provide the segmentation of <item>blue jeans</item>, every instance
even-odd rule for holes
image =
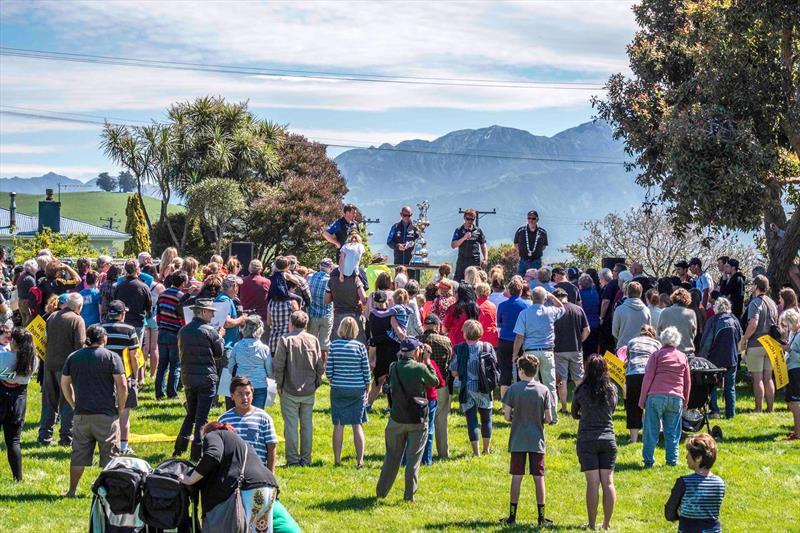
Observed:
[[[665,441],[666,459],[666,464],[672,466],[677,465],[678,455],[678,450],[681,434],[681,418],[683,407],[683,399],[677,396],[663,395],[651,395],[647,397],[643,425],[643,446],[642,453],[644,465],[648,467],[654,464],[654,452],[659,439],[659,427],[662,422]]]
[[[538,259],[530,260],[520,259],[518,266],[517,274],[523,277],[525,273],[528,269],[535,268],[541,268],[542,264],[542,260]]]
[[[724,392],[725,408],[725,417],[729,419],[735,417],[735,409],[736,393],[735,389],[736,379],[736,366],[730,367],[732,368],[727,369],[724,375],[724,384],[723,388]],[[715,413],[719,413],[718,398],[718,392],[716,387],[711,391],[710,400],[711,411]]]
[[[163,398],[165,394],[164,377],[167,373],[166,390],[166,396],[169,398],[175,398],[178,394],[178,386],[180,371],[180,361],[176,334],[161,331],[158,335],[158,341],[159,359],[155,382],[155,394],[157,399]]]
[[[263,410],[264,409],[268,394],[268,388],[258,388],[253,390],[252,405],[259,408]]]
[[[421,464],[428,465],[432,465],[432,450],[434,438],[434,420],[438,402],[437,400],[429,400],[428,405],[427,433],[427,437]],[[406,464],[406,452],[404,451],[403,457],[401,463],[404,467]],[[407,443],[405,449],[407,450]]]
[[[492,432],[492,428],[491,409],[479,409],[474,405],[464,413],[466,417],[468,434],[471,443],[479,441],[478,416],[480,413],[480,436],[486,439],[491,438]]]

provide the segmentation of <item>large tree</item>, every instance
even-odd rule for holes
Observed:
[[[255,254],[267,262],[279,255],[290,253],[300,256],[322,256],[327,250],[327,243],[321,239],[320,229],[341,214],[342,200],[347,191],[346,183],[334,161],[327,156],[325,146],[308,140],[300,135],[293,134],[288,137],[280,150],[281,171],[276,179],[266,183],[260,183],[253,191],[254,200],[249,204],[243,221],[247,237],[255,243]]]
[[[238,184],[233,180],[225,178],[210,178],[193,185],[187,192],[187,204],[189,216],[203,220],[213,230],[215,241],[215,253],[220,255],[225,234],[233,220],[239,217],[245,207],[244,199]]]
[[[609,78],[607,99],[594,101],[600,117],[614,124],[616,136],[625,139],[627,152],[634,158],[630,168],[638,173],[637,181],[652,191],[653,199],[667,204],[669,216],[679,230],[686,231],[692,224],[713,230],[733,229],[746,231],[763,230],[769,262],[768,273],[776,288],[787,281],[789,268],[800,250],[800,208],[787,216],[787,202],[797,202],[798,162],[800,143],[800,3],[795,0],[748,0],[696,2],[685,0],[644,0],[633,8],[640,28],[628,48],[632,78],[617,74]]]
[[[118,186],[117,178],[110,176],[108,172],[103,172],[99,174],[96,182],[97,186],[102,190],[106,192],[112,192],[116,190]]]

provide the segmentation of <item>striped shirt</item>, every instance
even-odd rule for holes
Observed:
[[[310,318],[321,318],[331,316],[333,311],[333,303],[325,305],[324,298],[330,277],[329,274],[323,271],[318,271],[310,277],[309,282],[311,297],[311,302],[308,313]]]
[[[177,334],[180,328],[185,325],[182,311],[180,305],[181,300],[184,298],[184,293],[175,287],[170,287],[162,292],[157,301],[156,308],[156,320],[160,330]]]
[[[365,389],[370,384],[370,373],[367,350],[364,344],[356,340],[335,339],[331,344],[326,367],[326,373],[332,387],[356,388]]]
[[[679,509],[679,513],[682,518],[719,520],[720,509],[725,493],[725,482],[719,477],[710,473],[706,476],[694,473],[681,477],[686,488]]]
[[[397,304],[392,307],[392,310],[399,327],[405,332],[407,329],[411,309],[405,305]],[[388,337],[397,342],[401,342],[401,341],[394,329],[390,329],[387,333]]]
[[[269,414],[257,407],[252,407],[253,411],[248,414],[242,415],[237,414],[235,409],[230,409],[220,416],[219,422],[231,424],[242,439],[253,447],[265,464],[267,460],[267,446],[270,444],[277,444],[278,440],[273,421]]]
[[[122,357],[124,349],[128,348],[130,353],[140,347],[139,340],[136,330],[132,325],[117,321],[102,323],[102,327],[106,330],[107,336],[107,343],[105,348],[114,352]]]

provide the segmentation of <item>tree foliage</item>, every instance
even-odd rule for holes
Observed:
[[[127,216],[125,231],[132,237],[126,241],[123,252],[127,256],[132,256],[144,251],[150,251],[151,245],[150,234],[145,220],[144,209],[143,210],[144,203],[141,196],[137,193],[129,195],[126,210],[126,218]]]
[[[202,181],[189,188],[187,192],[187,205],[189,216],[201,219],[211,228],[214,234],[215,250],[217,254],[221,252],[224,236],[232,221],[242,213],[245,207],[244,198],[237,183],[233,179],[223,178],[211,178]]]
[[[568,253],[569,257],[563,264],[567,267],[576,267],[581,270],[585,270],[589,268],[593,268],[598,269],[601,265],[601,258],[597,249],[583,242],[569,244],[559,250],[563,253]]]
[[[128,171],[121,171],[117,178],[117,182],[120,192],[126,193],[133,192],[136,188],[136,180],[132,174]]]
[[[186,212],[179,212],[166,215],[175,233],[185,235],[184,244],[181,254],[198,258],[203,258],[208,256],[213,244],[211,240],[206,239],[206,235],[211,233],[206,227],[204,231],[202,220],[194,217],[188,217]],[[171,235],[163,219],[155,226],[152,238],[153,249],[160,251],[174,245]],[[186,228],[187,218],[189,222]]]
[[[628,49],[632,79],[618,74],[609,78],[607,99],[594,101],[600,117],[614,123],[616,136],[624,139],[640,184],[656,191],[654,200],[665,202],[676,229],[683,233],[691,225],[715,230],[732,229],[750,231],[763,228],[770,262],[768,272],[778,288],[787,278],[787,272],[800,247],[800,208],[787,218],[783,202],[793,190],[791,169],[800,153],[800,5],[795,1],[765,1],[755,0],[701,2],[670,0],[644,0],[633,8],[640,27]],[[773,226],[785,231],[785,238],[769,228]]]
[[[26,260],[36,258],[40,250],[48,249],[57,257],[66,258],[93,257],[103,252],[97,250],[91,246],[88,235],[84,233],[73,233],[67,234],[55,233],[50,229],[45,227],[42,231],[31,238],[23,238],[15,236],[12,239],[12,246],[15,263],[20,264]]]
[[[106,192],[112,192],[116,190],[118,186],[118,181],[116,177],[110,176],[108,172],[104,172],[99,174],[96,182],[98,187],[102,190]]]
[[[519,260],[519,255],[515,245],[510,243],[489,247],[487,251],[488,255],[487,263],[489,268],[500,264],[505,270],[505,282],[510,281],[511,277],[516,274]]]
[[[722,255],[739,259],[742,272],[748,272],[759,263],[752,247],[741,244],[736,236],[729,234],[717,234],[706,229],[690,226],[685,233],[680,231],[672,224],[670,216],[666,209],[639,207],[621,214],[611,213],[602,219],[590,221],[584,225],[586,236],[578,243],[571,245],[574,250],[583,250],[593,258],[608,257],[625,257],[628,263],[638,260],[643,266],[645,274],[656,277],[672,275],[677,261],[698,257],[702,260],[704,268],[716,269],[716,259]]]
[[[255,254],[267,262],[282,254],[292,253],[300,257],[324,256],[331,254],[330,246],[321,237],[321,229],[341,214],[342,200],[347,191],[345,180],[332,160],[327,156],[324,145],[308,141],[304,136],[294,134],[289,136],[279,151],[281,169],[276,179],[268,183],[255,184],[252,194],[253,200],[249,205],[244,217],[247,238],[255,243]]]

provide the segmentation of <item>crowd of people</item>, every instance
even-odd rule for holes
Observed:
[[[786,286],[775,303],[763,272],[752,276],[752,295],[735,258],[719,258],[720,279],[714,281],[697,258],[675,263],[675,276],[653,280],[636,261],[598,270],[542,266],[541,258],[548,241],[534,210],[514,237],[520,257],[517,273],[486,265],[486,240],[470,208],[450,244],[459,250],[455,269],[443,263],[432,281],[422,286],[410,254],[419,233],[410,221],[411,207],[404,207],[387,240],[395,254],[394,270],[378,254],[362,269],[364,248],[357,235],[355,206],[346,205],[342,217],[321,232],[338,252],[314,265],[301,265],[293,255],[279,257],[267,268],[256,258],[243,268],[236,257],[213,256],[205,266],[169,247],[156,262],[146,251],[121,264],[106,256],[78,259],[74,268],[45,251],[5,274],[16,289],[20,323],[14,327],[10,311],[0,329],[0,410],[13,478],[23,480],[19,439],[25,415],[27,385],[32,378],[41,382],[42,404],[38,443],[53,446],[56,423],[60,424],[57,444],[71,447],[69,496],[75,496],[82,473],[99,446],[101,467],[119,454],[136,455],[129,442],[131,418],[135,419],[141,384],[153,377],[156,400],[185,400],[185,416],[178,429],[172,456],[188,455],[197,468],[183,482],[200,486],[204,512],[213,522],[213,510],[241,485],[247,511],[260,531],[292,526],[291,518],[280,502],[276,476],[278,434],[268,408],[280,404],[286,467],[311,467],[314,447],[313,408],[324,379],[328,383],[334,464],[341,465],[345,428],[352,429],[356,469],[364,466],[365,425],[386,395],[385,457],[376,488],[377,498],[387,497],[401,466],[405,465],[404,499],[414,501],[421,466],[449,456],[448,422],[453,398],[466,421],[467,435],[474,456],[492,453],[492,404],[497,398],[510,425],[510,510],[503,523],[514,524],[526,465],[535,482],[539,526],[552,523],[545,513],[545,424],[558,424],[559,415],[579,418],[576,452],[585,479],[588,526],[609,529],[616,497],[613,475],[617,451],[612,415],[622,402],[631,444],[641,439],[643,467],[653,467],[655,448],[663,431],[667,465],[677,465],[682,413],[687,409],[691,390],[690,358],[699,357],[724,370],[721,395],[711,394],[711,417],[736,416],[736,382],[745,368],[752,380],[756,412],[774,410],[775,393],[771,362],[759,339],[767,334],[785,346],[789,376],[786,397],[794,417],[793,441],[800,435],[800,313],[795,291]],[[718,530],[724,482],[709,472],[716,458],[715,440],[704,433],[687,439],[687,466],[696,473],[678,479],[666,508],[666,518],[681,521],[681,531]],[[39,366],[28,325],[39,317],[45,320],[47,339],[45,361]],[[610,380],[606,352],[625,361],[625,393]],[[212,409],[223,397],[227,409],[218,421],[208,421]],[[602,489],[603,519],[596,518]],[[568,391],[570,381],[575,386],[570,407]],[[9,311],[4,297],[0,313]]]

